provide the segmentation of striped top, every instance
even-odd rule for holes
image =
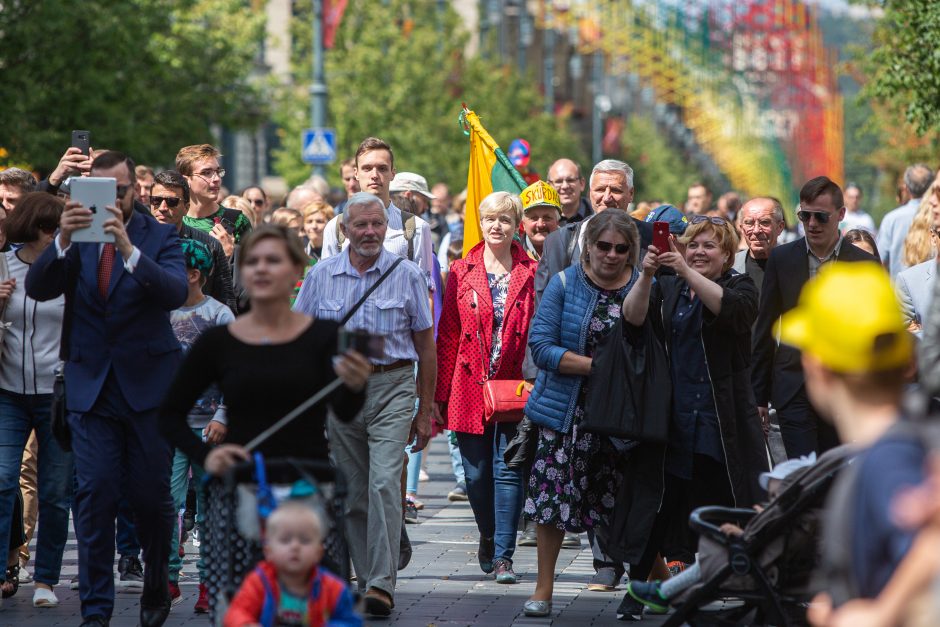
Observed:
[[[424,272],[413,262],[406,260],[397,266],[391,274],[369,297],[346,324],[346,328],[361,330],[385,337],[385,356],[372,361],[377,364],[389,364],[402,359],[417,361],[418,357],[412,338],[412,332],[422,331],[433,327]],[[383,248],[373,266],[362,275],[351,265],[348,247],[340,254],[322,259],[307,274],[294,305],[294,309],[320,319],[340,321],[365,293],[395,261],[396,255]]]

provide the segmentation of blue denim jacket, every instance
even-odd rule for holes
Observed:
[[[589,284],[581,263],[576,263],[551,278],[544,292],[529,332],[529,346],[534,363],[539,369],[534,388],[525,406],[525,414],[534,423],[562,433],[570,432],[577,401],[585,376],[561,374],[558,369],[563,354],[568,351],[581,355],[585,354],[590,322],[599,296],[598,290]],[[624,294],[632,287],[639,274],[635,268],[634,273],[627,285],[622,288]]]

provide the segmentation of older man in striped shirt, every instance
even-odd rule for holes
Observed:
[[[367,400],[361,413],[349,424],[330,419],[328,425],[331,452],[349,485],[346,519],[348,541],[360,591],[365,595],[365,612],[378,616],[389,616],[393,604],[402,520],[402,503],[399,479],[401,473],[402,453],[407,443],[416,440],[413,451],[423,450],[431,434],[430,418],[436,375],[436,355],[425,273],[415,264],[384,249],[388,218],[384,203],[376,196],[362,191],[348,198],[341,225],[350,245],[339,254],[319,261],[305,278],[294,308],[317,318],[340,320],[353,311],[345,327],[384,337],[384,355],[372,359],[374,370],[367,384]],[[377,286],[359,306],[355,306],[373,286]],[[417,387],[413,372],[417,362]],[[416,395],[419,409],[414,410]]]

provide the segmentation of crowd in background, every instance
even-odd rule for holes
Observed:
[[[341,188],[316,175],[277,199],[259,184],[230,195],[219,150],[207,144],[182,147],[168,170],[139,165],[118,151],[68,149],[45,179],[14,167],[0,172],[0,339],[0,528],[9,533],[7,565],[0,578],[3,599],[33,580],[35,607],[54,607],[71,512],[79,547],[83,625],[108,625],[115,586],[141,590],[141,624],[159,626],[178,599],[183,539],[201,534],[197,612],[215,611],[213,596],[220,588],[205,537],[207,501],[201,475],[220,475],[251,456],[246,445],[324,385],[336,385],[325,405],[316,406],[258,447],[266,456],[330,459],[350,481],[345,530],[364,614],[388,617],[394,608],[396,576],[411,556],[406,524],[421,524],[424,448],[439,433],[446,439],[455,478],[450,501],[469,501],[477,528],[479,568],[503,584],[518,583],[512,560],[517,547],[536,546],[539,571],[524,614],[550,617],[558,555],[587,541],[594,560],[588,589],[611,594],[629,577],[616,617],[629,622],[659,612],[703,578],[699,541],[686,522],[698,507],[766,508],[789,483],[849,446],[853,463],[837,479],[811,559],[836,584],[809,609],[815,625],[843,625],[862,616],[886,625],[904,623],[909,600],[918,599],[919,616],[940,616],[929,589],[935,578],[940,493],[929,418],[940,383],[940,293],[935,286],[940,242],[940,173],[921,163],[906,168],[898,206],[877,225],[864,208],[862,189],[821,176],[803,183],[793,225],[779,199],[726,192],[716,199],[705,182],[690,186],[685,199],[641,200],[631,166],[610,158],[586,168],[565,157],[553,162],[543,179],[529,168],[529,142],[514,142],[508,154],[530,183],[521,193],[493,192],[476,208],[466,208],[467,193],[396,168],[392,146],[370,137],[340,166]],[[80,243],[74,236],[93,221],[91,211],[70,197],[75,179],[89,175],[115,178],[118,194],[106,229],[114,243]],[[291,567],[266,545],[267,566],[245,581],[244,593],[264,596],[261,581]],[[384,338],[381,352],[345,344],[347,328]],[[326,610],[356,619],[339,585]],[[464,247],[466,216],[478,221],[483,240]],[[282,601],[310,582],[304,574],[276,596]],[[239,612],[261,611],[267,601],[242,599]],[[729,537],[748,537],[750,526],[722,528]],[[525,410],[493,406],[516,395]],[[296,518],[321,538],[324,524]],[[316,571],[319,556],[311,554],[305,567]]]

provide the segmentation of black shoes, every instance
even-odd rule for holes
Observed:
[[[109,627],[109,620],[101,616],[97,615],[93,615],[84,619],[80,626],[81,627]]]
[[[141,601],[140,616],[140,623],[141,627],[161,627],[166,620],[170,612],[171,602],[168,597],[161,605],[146,605]]]
[[[118,568],[119,578],[118,587],[125,588],[142,589],[144,585],[144,581],[143,568],[140,561],[137,556],[121,556],[118,563]]]
[[[494,570],[494,566],[493,562],[495,555],[495,545],[494,538],[485,538],[481,536],[480,538],[478,552],[478,559],[481,569],[484,573],[491,574]]]

